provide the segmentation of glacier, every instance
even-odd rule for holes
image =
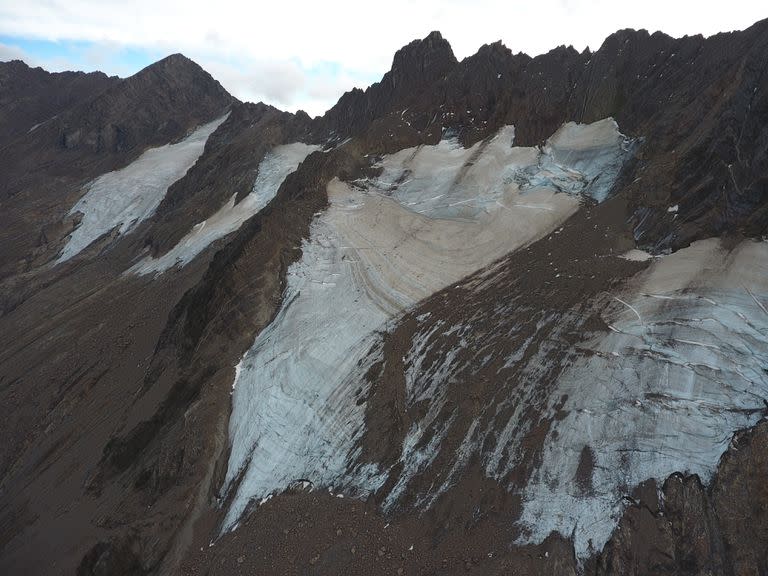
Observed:
[[[228,118],[228,114],[199,127],[180,142],[146,150],[134,161],[124,168],[101,175],[86,186],[86,192],[70,210],[68,214],[82,213],[81,223],[70,235],[56,263],[65,262],[78,254],[98,238],[117,227],[120,235],[126,234],[138,224],[152,216],[172,184],[184,176],[202,154],[208,138]]]
[[[523,491],[522,542],[541,543],[552,530],[573,538],[577,556],[582,559],[602,549],[619,520],[625,504],[623,496],[648,478],[662,482],[674,472],[697,474],[706,485],[710,480],[735,431],[755,425],[768,411],[768,287],[768,242],[745,241],[729,250],[717,239],[708,239],[654,261],[626,292],[614,295],[613,305],[603,313],[610,333],[582,345],[593,353],[581,356],[559,379],[548,410],[553,413],[556,400],[567,394],[565,418],[554,423],[544,444],[543,462]],[[575,481],[581,453],[591,453],[593,473],[587,489]]]
[[[382,485],[386,472],[375,468],[349,469],[355,458],[355,442],[363,432],[365,405],[357,405],[357,392],[365,383],[360,370],[380,331],[394,318],[424,298],[557,228],[576,211],[590,188],[590,169],[602,173],[631,153],[613,120],[589,125],[566,124],[553,138],[559,154],[553,159],[552,148],[513,146],[514,127],[503,127],[494,137],[465,149],[450,137],[434,145],[406,149],[378,160],[381,175],[348,183],[334,179],[328,186],[329,207],[313,220],[309,238],[302,245],[302,258],[289,268],[283,303],[274,321],[259,335],[236,369],[229,431],[231,448],[226,477],[226,490],[231,498],[224,528],[234,526],[251,501],[259,501],[301,479],[313,482],[315,486],[342,486],[351,493],[367,493]],[[423,451],[410,451],[404,470],[416,470]],[[591,153],[595,166],[586,161]]]
[[[261,162],[251,192],[237,204],[235,194],[211,217],[198,223],[174,246],[167,252],[158,258],[146,257],[132,267],[129,272],[139,275],[162,273],[176,266],[183,266],[193,259],[212,243],[238,229],[244,222],[264,208],[276,195],[282,183],[289,174],[295,171],[308,155],[321,147],[297,142],[279,146],[270,151]]]

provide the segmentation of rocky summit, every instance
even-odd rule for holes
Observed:
[[[493,42],[461,62],[438,31],[401,48],[380,83],[346,93],[320,118],[237,100],[196,63],[176,53],[125,79],[94,73],[50,73],[15,60],[0,66],[0,573],[33,575],[266,574],[688,575],[759,576],[768,569],[768,20],[740,32],[679,38],[626,29],[609,36],[595,53],[562,46],[534,59]]]

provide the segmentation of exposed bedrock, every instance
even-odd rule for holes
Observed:
[[[768,444],[768,425],[762,423],[752,429],[735,435],[709,488],[703,487],[697,476],[674,475],[658,486],[652,483],[643,486],[630,501],[618,527],[595,566],[597,574],[647,575],[654,574],[729,574],[742,575],[763,574],[768,571],[767,493],[763,479],[768,467],[766,448]]]
[[[212,77],[195,63],[178,54],[166,58],[125,79],[96,84],[93,92],[84,93],[76,100],[56,101],[55,97],[35,93],[34,84],[28,87],[33,96],[48,103],[52,116],[33,130],[22,133],[3,145],[0,169],[3,175],[2,203],[3,209],[3,225],[0,234],[0,278],[29,271],[48,262],[60,253],[63,240],[78,224],[66,215],[86,192],[88,183],[112,171],[126,167],[149,148],[157,148],[182,139],[192,130],[223,115],[235,101]]]

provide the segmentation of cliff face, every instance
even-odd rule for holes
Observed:
[[[741,32],[679,39],[629,30],[614,33],[594,54],[561,47],[533,59],[494,42],[460,63],[437,31],[400,49],[380,83],[347,93],[321,119],[238,102],[194,62],[175,54],[124,80],[97,75],[50,75],[15,62],[1,65],[2,208],[0,222],[0,396],[4,409],[0,455],[0,564],[7,573],[193,573],[763,574],[767,569],[764,421],[768,391],[768,251],[765,247],[768,134],[768,23]]]
[[[514,55],[500,43],[483,46],[478,53],[459,63],[439,41],[439,35],[430,35],[418,50],[413,43],[399,51],[390,73],[367,90],[348,92],[326,116],[344,134],[357,134],[378,119],[403,113],[412,126],[436,126],[422,137],[439,138],[440,128],[457,131],[463,144],[469,145],[494,133],[503,125],[515,124],[517,144],[532,145],[542,142],[564,121],[593,122],[609,116],[615,118],[626,134],[641,135],[647,140],[640,159],[643,177],[627,188],[632,200],[629,209],[638,243],[655,251],[681,248],[692,240],[736,229],[759,235],[767,223],[761,209],[765,187],[766,145],[760,119],[766,117],[766,77],[765,72],[766,22],[759,22],[745,32],[675,39],[663,34],[626,30],[612,34],[594,54],[561,47],[533,59],[524,54]],[[401,92],[396,89],[400,63],[422,57],[433,68],[412,84],[404,77]],[[672,222],[665,209],[679,204],[679,216]]]
[[[716,477],[709,487],[703,487],[697,477],[677,475],[668,478],[661,486],[647,485],[638,490],[637,498],[625,513],[617,530],[596,565],[595,572],[599,574],[698,574],[705,573],[762,574],[768,569],[768,558],[765,553],[766,533],[765,504],[766,500],[765,487],[758,479],[766,469],[765,451],[766,425],[762,423],[753,429],[736,435],[729,450],[723,457]]]
[[[2,131],[0,135],[0,148],[15,138],[35,130],[43,123],[57,115],[60,111],[69,107],[100,92],[119,80],[115,78],[110,78],[99,72],[89,74],[78,72],[49,73],[39,68],[31,68],[21,61],[0,62],[0,99]]]

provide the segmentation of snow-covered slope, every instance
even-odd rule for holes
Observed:
[[[258,212],[272,200],[286,176],[296,170],[297,166],[312,152],[320,148],[315,145],[308,145],[300,142],[276,147],[262,160],[251,192],[236,205],[236,194],[211,217],[197,224],[170,250],[159,258],[147,257],[131,268],[131,272],[138,274],[160,273],[178,264],[183,266],[205,249],[210,244],[236,230],[249,218]]]
[[[70,214],[81,213],[82,219],[78,227],[73,231],[59,257],[57,263],[68,260],[79,253],[102,235],[117,227],[120,234],[126,234],[138,224],[152,215],[164,197],[167,189],[191,168],[203,152],[207,138],[226,120],[226,115],[198,128],[183,140],[177,143],[147,150],[136,160],[124,168],[98,177],[86,186],[88,192],[70,209]]]
[[[585,353],[560,377],[547,411],[565,410],[568,416],[553,424],[544,446],[543,461],[524,491],[523,523],[527,532],[524,542],[542,542],[553,529],[564,535],[573,535],[577,555],[582,558],[601,550],[615,528],[624,506],[623,495],[649,477],[662,481],[675,471],[696,474],[707,484],[735,431],[755,425],[763,416],[768,389],[768,243],[747,241],[730,251],[719,240],[710,238],[658,260],[626,292],[614,295],[614,305],[603,314],[611,332],[584,345]],[[580,465],[590,470],[584,479],[577,480]],[[568,399],[564,405],[554,408],[564,394]]]
[[[301,260],[290,268],[283,306],[274,321],[259,336],[238,367],[230,422],[231,452],[226,480],[237,492],[229,511],[227,525],[233,525],[252,498],[260,499],[302,478],[321,486],[337,483],[343,479],[365,491],[375,489],[386,476],[372,467],[351,471],[354,445],[364,426],[364,406],[356,400],[364,380],[357,367],[388,320],[422,299],[554,229],[578,209],[582,196],[592,194],[596,174],[601,175],[601,187],[609,188],[622,161],[629,156],[630,141],[621,135],[612,119],[589,126],[566,124],[543,149],[513,147],[514,128],[504,128],[493,138],[465,150],[453,140],[406,150],[380,159],[380,176],[347,184],[334,179],[327,189],[331,207],[315,219]]]

